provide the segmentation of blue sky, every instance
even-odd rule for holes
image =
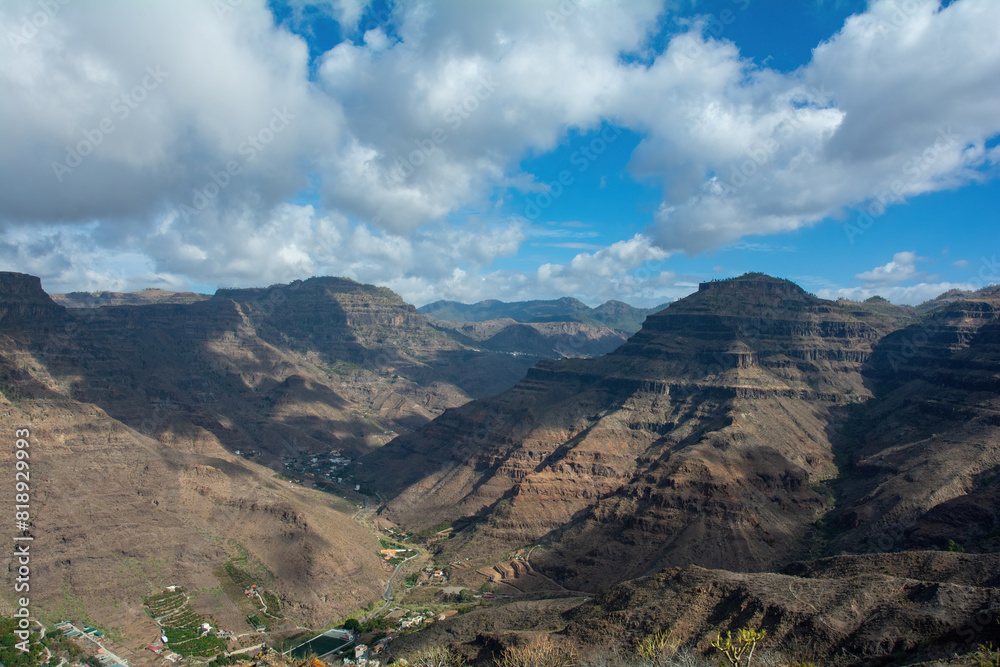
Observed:
[[[0,156],[0,268],[40,275],[47,291],[162,289],[212,291],[221,286],[264,285],[317,275],[340,275],[393,288],[411,303],[575,297],[593,305],[612,298],[647,306],[683,297],[701,281],[757,270],[792,279],[822,297],[863,299],[878,293],[896,302],[918,303],[950,288],[972,289],[1000,280],[997,224],[1000,115],[1000,4],[990,0],[631,0],[529,0],[485,1],[247,0],[65,3],[48,10],[35,0],[16,0],[0,6],[1,117],[10,132]]]

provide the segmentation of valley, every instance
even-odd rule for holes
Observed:
[[[163,657],[145,647],[164,632],[196,644],[201,621],[227,633],[204,653],[299,641],[353,619],[373,637],[399,634],[384,650],[389,659],[445,643],[476,664],[488,664],[503,649],[544,634],[581,647],[626,651],[660,630],[705,656],[718,633],[745,627],[766,628],[773,649],[845,664],[942,658],[999,638],[991,622],[1000,616],[995,580],[1000,476],[1000,292],[994,287],[910,309],[876,299],[860,302],[820,300],[789,281],[758,274],[705,283],[693,294],[645,317],[637,332],[619,329],[566,301],[478,306],[477,321],[432,320],[388,290],[334,277],[263,288],[219,290],[216,294],[65,295],[52,300],[33,276],[0,273],[0,420],[8,432],[30,425],[34,477],[32,599],[34,617],[49,625],[66,619],[104,629],[132,664],[159,664]],[[167,628],[148,608],[169,603],[178,623]],[[13,601],[3,596],[0,617],[14,613]],[[623,321],[640,315],[612,303]]]

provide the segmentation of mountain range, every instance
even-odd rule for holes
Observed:
[[[31,427],[35,602],[43,618],[79,616],[139,638],[156,629],[140,606],[141,597],[173,583],[198,592],[198,610],[237,625],[245,612],[226,590],[225,565],[235,560],[254,565],[284,602],[289,632],[298,624],[321,627],[379,598],[388,579],[372,535],[351,519],[362,499],[353,485],[381,498],[380,522],[407,531],[439,532],[434,562],[449,563],[452,584],[477,588],[488,579],[519,599],[510,606],[484,608],[393,643],[397,655],[444,640],[482,665],[502,646],[548,631],[586,647],[627,647],[660,630],[705,651],[717,632],[751,626],[768,630],[774,646],[846,664],[943,656],[1000,638],[995,554],[1000,548],[1000,289],[951,294],[913,309],[876,298],[861,302],[820,300],[789,281],[758,274],[700,284],[697,292],[644,317],[641,329],[600,356],[587,347],[615,328],[578,321],[496,321],[500,311],[477,305],[492,321],[448,324],[420,313],[389,290],[333,277],[262,288],[220,290],[214,295],[70,296],[52,300],[33,276],[0,272],[0,420],[8,431]],[[335,453],[350,460],[343,483],[290,473],[287,460]],[[517,316],[546,318],[562,300],[522,307]],[[0,493],[13,494],[13,479],[4,479]]]
[[[579,300],[569,297],[553,300],[539,300],[508,303],[496,300],[484,300],[471,305],[452,301],[437,301],[418,308],[419,312],[439,320],[454,322],[483,322],[488,320],[509,319],[526,323],[575,322],[614,329],[631,334],[639,330],[646,316],[663,309],[667,304],[651,308],[637,308],[623,302],[611,300],[591,309]]]

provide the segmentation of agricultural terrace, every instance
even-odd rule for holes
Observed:
[[[190,656],[208,657],[225,651],[226,645],[221,639],[203,628],[206,619],[194,611],[189,604],[189,597],[179,588],[143,598],[143,602],[150,614],[161,628],[161,634],[167,638],[167,644],[171,650],[185,657]]]

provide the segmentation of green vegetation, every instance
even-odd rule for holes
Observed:
[[[443,522],[419,532],[415,535],[420,538],[426,538],[448,529],[452,527],[451,522]]]
[[[227,574],[237,585],[244,589],[248,588],[252,585],[258,583],[255,577],[241,568],[237,567],[234,561],[230,560],[225,563],[224,567]]]
[[[946,546],[946,551],[960,553],[965,553],[965,548],[954,540],[953,539],[949,539]]]
[[[50,631],[46,636],[43,642],[44,645],[48,646],[52,653],[66,658],[71,661],[79,661],[84,655],[84,651],[74,643],[60,633]],[[5,665],[10,664],[1,658],[0,659]]]
[[[227,656],[223,654],[218,656],[208,663],[209,667],[223,667],[232,664],[246,656]]]
[[[975,654],[976,664],[980,667],[1000,667],[1000,649],[994,647],[991,643],[979,645]]]
[[[22,652],[17,646],[21,641],[14,631],[19,629],[19,620],[11,617],[0,617],[0,661],[7,667],[35,667],[43,653],[43,648],[37,639],[37,634],[33,632],[28,640],[28,652]]]
[[[266,609],[265,613],[270,616],[275,617],[280,617],[281,602],[278,597],[269,591],[264,590],[260,593],[264,601]]]
[[[711,645],[722,653],[730,667],[749,667],[752,663],[753,655],[758,643],[767,635],[765,630],[754,631],[747,628],[742,628],[736,631],[735,640],[731,631],[727,631],[724,636],[720,634]]]
[[[186,594],[180,589],[144,597],[143,602],[152,617],[157,620],[171,650],[183,656],[199,656],[206,657],[225,651],[225,644],[217,636],[204,634],[202,625],[206,620],[189,606]]]
[[[675,655],[679,647],[678,642],[674,641],[670,632],[659,631],[644,638],[639,644],[636,651],[643,660],[652,662],[664,655]]]

